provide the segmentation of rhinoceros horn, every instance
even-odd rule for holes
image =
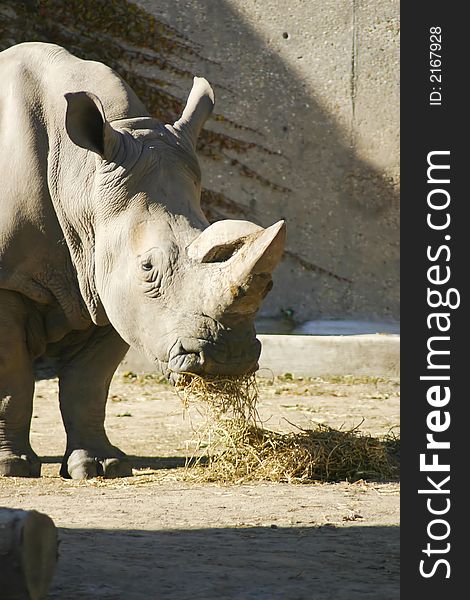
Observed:
[[[195,149],[198,136],[205,122],[212,112],[214,105],[214,93],[210,85],[206,79],[201,77],[194,77],[193,85],[191,90],[181,117],[174,123],[174,128],[185,138],[190,142],[191,146]]]
[[[286,233],[285,221],[281,221],[265,229],[247,221],[228,220],[216,222],[201,233],[187,248],[188,256],[201,263],[218,263],[219,271],[216,281],[217,290],[208,291],[205,302],[210,305],[210,309],[222,321],[232,322],[245,317],[254,316],[265,296],[272,286],[271,274],[281,258],[284,249]]]

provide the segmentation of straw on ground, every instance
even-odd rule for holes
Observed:
[[[367,479],[395,479],[398,475],[398,461],[399,439],[392,435],[376,438],[361,432],[357,428],[346,431],[321,425],[313,429],[297,428],[295,432],[281,433],[264,428],[257,411],[258,391],[254,375],[234,378],[226,377],[203,377],[185,373],[177,382],[177,389],[189,414],[193,411],[197,411],[199,425],[194,425],[194,439],[187,463],[186,478],[206,481],[235,482],[254,480],[307,483]]]

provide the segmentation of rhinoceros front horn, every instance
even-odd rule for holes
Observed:
[[[175,122],[173,127],[185,138],[186,138],[194,149],[200,132],[205,122],[212,112],[214,105],[214,93],[210,85],[206,79],[201,77],[194,77],[193,85],[187,100],[186,105],[180,118]]]
[[[285,222],[281,221],[265,229],[247,221],[228,220],[216,222],[201,233],[190,245],[187,249],[189,257],[202,263],[215,263],[214,267],[218,266],[218,272],[213,280],[217,289],[207,291],[205,302],[212,314],[216,315],[220,320],[230,322],[255,315],[263,299],[272,287],[271,273],[280,261],[284,249],[286,234]]]

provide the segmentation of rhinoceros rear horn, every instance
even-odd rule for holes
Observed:
[[[273,225],[258,232],[253,233],[245,239],[243,245],[233,259],[231,267],[231,276],[234,283],[242,285],[247,280],[256,275],[271,274],[281,259],[284,250],[286,234],[286,229],[285,222],[282,220]]]
[[[271,273],[280,261],[284,250],[286,231],[285,222],[281,221],[265,229],[247,221],[228,220],[216,222],[201,233],[190,245],[187,249],[189,257],[202,263],[216,263],[219,268],[219,274],[215,280],[217,284],[217,290],[210,290],[212,310],[221,321],[229,321],[254,316],[265,296],[272,287]]]
[[[174,124],[174,128],[185,137],[194,149],[200,132],[205,122],[212,112],[214,105],[214,93],[210,85],[206,79],[201,77],[194,77],[193,85],[187,100],[186,105],[180,118]]]
[[[279,222],[259,232],[255,232],[245,239],[243,245],[231,260],[228,272],[229,288],[230,294],[221,320],[228,323],[247,318],[253,318],[265,297],[272,287],[272,272],[281,259],[284,250],[286,234],[285,221]]]

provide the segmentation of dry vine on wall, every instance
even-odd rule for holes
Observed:
[[[186,79],[189,87],[193,73],[190,66],[196,59],[200,62],[209,61],[200,54],[200,48],[193,42],[143,9],[125,0],[75,0],[71,3],[60,0],[1,0],[0,5],[0,50],[24,41],[45,41],[59,44],[80,57],[103,62],[120,74],[131,86],[147,107],[151,114],[163,122],[173,122],[182,111],[185,102],[169,91],[172,81]],[[289,191],[265,178],[242,162],[241,157],[252,148],[264,153],[277,154],[257,143],[243,140],[236,136],[237,131],[249,129],[216,113],[213,118],[232,130],[234,135],[203,129],[198,145],[198,152],[214,161],[228,160],[233,168],[241,175],[255,180],[261,185],[279,191]],[[201,205],[210,222],[225,218],[254,218],[250,208],[238,203],[222,193],[207,188],[202,191]]]

